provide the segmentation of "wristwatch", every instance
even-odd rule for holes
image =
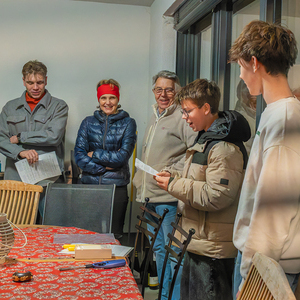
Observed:
[[[18,133],[17,136],[19,142],[20,142],[21,134],[22,133]]]

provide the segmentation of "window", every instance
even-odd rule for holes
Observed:
[[[246,149],[249,155],[251,148],[255,135],[256,131],[256,108],[257,96],[251,96],[246,85],[240,78],[240,71],[239,66],[236,62],[231,64],[230,83],[230,95],[229,108],[237,111],[245,117],[249,124],[251,131],[251,137],[245,144]],[[244,27],[246,25],[253,20],[259,20],[260,6],[259,0],[255,0],[255,1],[251,3],[234,13],[232,19],[232,45],[236,39],[239,35]]]
[[[211,43],[211,34],[212,30],[210,26],[206,28],[200,33],[201,38],[200,65],[200,76],[195,77],[197,78],[198,77],[202,78],[211,79],[211,50],[212,52]]]
[[[260,7],[259,0],[256,0],[240,10],[233,14],[232,21],[232,40],[231,45],[232,45],[241,32],[244,27],[253,20],[259,20],[259,15]],[[231,69],[230,92],[230,106],[229,104],[230,109],[234,109],[236,105],[237,100],[237,92],[236,94],[238,83],[239,85],[240,77],[239,79],[240,72],[238,64],[234,63],[231,65]]]
[[[221,94],[220,110],[237,109],[241,101],[238,104],[237,89],[240,81],[239,74],[239,68],[237,64],[227,64],[228,52],[232,44],[241,32],[245,25],[253,20],[258,19],[270,22],[281,22],[293,31],[300,46],[300,0],[200,0],[187,0],[182,3],[174,14],[175,28],[178,32],[177,47],[177,55],[176,70],[183,86],[199,77],[206,78],[216,81],[220,88]],[[265,103],[261,95],[256,98],[256,108],[254,99],[249,99],[251,107],[243,105],[243,109],[247,110],[251,117],[251,123],[256,125],[252,131],[253,133],[259,122],[260,116],[264,109]],[[288,77],[289,83],[292,88],[300,99],[300,83],[298,78],[300,77],[300,53],[296,64],[290,71]],[[240,84],[240,91],[244,91]]]
[[[296,96],[300,99],[300,83],[299,79],[300,75],[300,47],[299,49],[300,41],[300,30],[299,32],[300,24],[300,2],[297,0],[286,0],[282,2],[282,24],[288,27],[295,35],[297,41],[298,49],[299,53],[297,58],[296,63],[290,70],[288,76],[289,85]]]

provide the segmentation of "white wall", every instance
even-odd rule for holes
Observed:
[[[65,100],[69,106],[69,115],[66,136],[66,160],[68,164],[70,151],[74,146],[78,128],[83,118],[93,113],[97,106],[96,85],[100,79],[113,78],[121,83],[121,93],[120,104],[137,122],[138,126],[144,130],[144,121],[147,117],[145,102],[149,87],[149,58],[150,8],[138,6],[106,4],[90,2],[48,0],[1,0],[0,19],[1,52],[0,59],[0,109],[9,100],[20,96],[24,90],[21,71],[25,62],[32,59],[37,59],[45,63],[48,68],[48,89],[52,95]]]
[[[152,76],[163,70],[175,71],[176,67],[176,32],[173,28],[173,18],[163,16],[167,9],[173,4],[174,0],[156,0],[151,7],[151,17],[150,40],[150,56],[149,79],[150,89],[149,98],[149,108],[155,101],[154,95],[151,90],[152,86]],[[152,113],[152,108],[148,114],[148,119]]]
[[[138,6],[75,1],[50,0],[1,0],[0,19],[1,53],[0,58],[0,109],[9,100],[20,96],[23,91],[21,70],[25,62],[32,59],[37,59],[45,63],[48,68],[48,89],[52,95],[65,100],[69,106],[69,115],[66,136],[66,167],[69,167],[69,154],[74,145],[79,125],[84,117],[93,113],[97,106],[96,85],[100,79],[113,78],[121,83],[121,93],[120,104],[136,121],[138,125],[138,136],[137,153],[140,158],[143,137],[147,122],[152,112],[151,106],[155,101],[152,91],[151,77],[164,68],[175,72],[176,33],[173,27],[173,18],[163,18],[163,14],[171,5],[174,0],[156,0],[150,8]],[[135,224],[138,204],[133,201],[132,224]],[[3,171],[5,158],[0,154]],[[128,227],[128,210],[127,212],[125,231]]]
[[[147,113],[147,116],[144,120],[143,124],[140,124],[138,136],[139,142],[137,149],[137,157],[140,158],[142,149],[141,144],[147,123],[153,111],[151,106],[156,102],[152,90],[152,76],[164,69],[172,71],[175,71],[176,49],[176,32],[173,28],[173,18],[163,17],[163,15],[169,7],[173,4],[174,0],[155,0],[151,7],[150,18],[151,18],[150,33],[150,43],[149,66],[148,91],[143,97],[144,109]],[[139,206],[141,205],[133,200],[131,231],[135,231],[134,226],[136,223],[136,215],[140,213]],[[127,231],[128,221],[128,209],[127,212],[127,218],[125,222],[125,228]],[[135,199],[134,194],[132,199]]]
[[[142,141],[147,123],[153,111],[151,106],[155,103],[155,98],[152,91],[152,77],[160,71],[163,70],[175,71],[176,67],[176,32],[173,28],[173,18],[163,16],[167,9],[173,4],[174,0],[155,0],[151,6],[150,17],[150,30],[149,63],[148,92],[143,96],[144,106],[144,111],[147,111],[147,116],[139,127],[139,141]],[[139,143],[137,150],[137,155],[140,159],[141,153],[141,148]]]

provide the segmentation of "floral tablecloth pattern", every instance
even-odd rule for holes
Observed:
[[[67,260],[66,256],[58,253],[62,248],[62,244],[53,244],[53,238],[55,234],[97,234],[92,232],[72,227],[65,227],[33,228],[27,227],[22,229],[26,235],[28,240],[27,245],[22,249],[14,248],[9,252],[9,257],[18,260],[0,265],[0,299],[63,299],[67,300],[92,299],[116,299],[131,300],[136,299],[143,300],[132,274],[128,266],[111,269],[101,269],[87,268],[64,271],[57,270],[61,267],[78,266],[83,266],[93,262],[89,261],[79,261]],[[12,274],[17,271],[22,272],[30,271],[33,275],[33,280],[26,282],[16,282],[12,281]],[[16,237],[15,246],[22,246],[24,240],[19,232],[15,230]]]

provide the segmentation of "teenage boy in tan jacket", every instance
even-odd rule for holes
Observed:
[[[203,79],[197,79],[182,89],[177,96],[181,104],[183,114],[182,117],[198,135],[195,144],[187,150],[185,164],[182,174],[169,168],[157,174],[156,178],[158,186],[167,191],[179,200],[178,211],[183,214],[180,225],[187,231],[193,227],[196,232],[193,236],[185,257],[182,273],[181,289],[180,294],[183,300],[211,299],[226,300],[231,298],[231,281],[236,253],[232,240],[233,225],[238,203],[238,199],[247,160],[247,154],[243,142],[247,141],[251,136],[249,124],[242,115],[233,111],[218,112],[220,93],[218,86],[213,82]]]

